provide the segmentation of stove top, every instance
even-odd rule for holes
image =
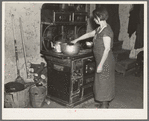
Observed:
[[[46,51],[40,53],[47,56],[51,56],[59,58],[74,58],[86,55],[87,54],[92,54],[92,49],[86,49],[84,50],[80,50],[80,51],[77,55],[69,56],[62,53],[59,53],[52,50],[51,51],[47,51],[45,52]]]

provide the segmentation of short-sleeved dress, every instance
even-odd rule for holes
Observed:
[[[114,98],[115,94],[115,62],[112,50],[110,49],[108,56],[103,66],[103,69],[101,73],[99,73],[95,72],[95,77],[94,88],[94,92],[95,100],[98,101],[110,101]],[[103,37],[105,36],[109,36],[111,39],[111,49],[113,46],[113,32],[110,26],[108,24],[101,32],[97,31],[96,32],[95,36],[93,40],[94,44],[93,51],[95,57],[96,63],[96,67],[98,66],[100,62],[103,55],[104,49],[105,49],[103,41]]]

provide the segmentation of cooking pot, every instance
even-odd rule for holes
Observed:
[[[62,43],[61,46],[62,53],[66,54],[64,55],[72,56],[78,54],[80,50],[80,44],[78,43],[75,44],[71,43]]]
[[[57,41],[55,43],[51,42],[51,46],[54,50],[56,52],[60,53],[61,51],[61,43],[63,42]]]

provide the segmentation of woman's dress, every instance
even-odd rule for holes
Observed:
[[[108,56],[105,62],[104,61],[103,69],[101,73],[96,73],[98,72],[96,70],[95,77],[94,88],[94,92],[95,100],[98,101],[110,101],[114,98],[115,94],[115,61],[112,50],[110,49]],[[96,62],[96,67],[98,66],[100,62],[103,55],[104,49],[105,49],[103,41],[103,37],[105,36],[109,36],[111,39],[111,49],[113,46],[113,32],[110,26],[108,24],[101,32],[97,31],[96,32],[95,36],[93,40],[94,44],[93,50]],[[97,70],[97,68],[95,69]]]

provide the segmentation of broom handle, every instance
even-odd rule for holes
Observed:
[[[12,23],[13,35],[14,39],[15,53],[16,60],[17,72],[17,76],[20,76],[20,72],[18,66],[18,56],[17,45],[15,35],[14,22],[14,15],[12,13]]]
[[[22,44],[24,55],[24,57],[26,69],[27,79],[28,77],[27,64],[26,59],[26,53],[24,41],[23,30],[23,28],[21,18],[19,18],[20,24],[20,30],[21,34]]]

